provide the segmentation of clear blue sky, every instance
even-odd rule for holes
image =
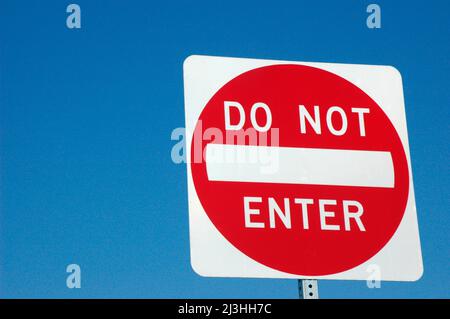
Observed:
[[[216,297],[297,298],[296,281],[261,279],[210,279],[199,277],[190,268],[189,256],[186,167],[172,163],[170,134],[173,129],[184,125],[182,62],[188,55],[197,54],[290,60],[394,65],[402,72],[404,84],[411,152],[425,271],[421,280],[413,283],[383,283],[381,289],[368,289],[364,281],[320,281],[320,296],[331,298],[450,297],[449,165],[450,43],[449,1],[376,1],[382,8],[382,29],[370,31],[365,25],[367,1],[193,1],[76,1],[82,8],[82,30],[69,30],[65,26],[67,1],[0,1],[0,297]],[[82,267],[82,288],[69,290],[66,286],[66,264],[77,263]]]

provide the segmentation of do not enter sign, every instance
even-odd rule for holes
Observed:
[[[416,280],[421,276],[422,266],[409,156],[401,81],[398,71],[391,67],[290,62],[193,56],[184,61],[189,199],[192,266],[199,274],[207,276],[368,279],[370,266],[374,265],[383,280]]]

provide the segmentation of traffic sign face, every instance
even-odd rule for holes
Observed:
[[[417,280],[422,274],[422,264],[409,157],[401,78],[393,67],[311,63],[191,56],[184,63],[186,116],[191,255],[192,267],[201,275],[212,276],[355,279],[369,279],[374,268],[380,280]]]

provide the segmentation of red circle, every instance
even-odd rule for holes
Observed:
[[[197,194],[206,213],[219,232],[233,245],[244,254],[258,262],[271,268],[296,275],[313,276],[334,274],[356,267],[369,259],[382,249],[394,234],[402,219],[407,202],[409,183],[407,160],[401,141],[394,127],[384,112],[368,95],[355,85],[331,72],[309,66],[285,64],[262,67],[241,74],[224,85],[210,100],[203,109],[196,127],[192,144],[191,161],[192,176]],[[259,183],[218,181],[209,181],[205,161],[195,162],[195,136],[201,136],[209,128],[217,128],[225,135],[224,101],[238,101],[243,107],[247,118],[243,130],[250,128],[250,107],[258,101],[269,105],[272,115],[272,128],[279,128],[279,146],[291,147],[361,150],[390,152],[393,161],[395,183],[393,188]],[[268,228],[267,197],[272,197],[283,208],[283,198],[289,198],[291,202],[291,229],[287,229],[279,222],[280,227]],[[356,200],[363,205],[365,213],[361,216],[366,232],[353,225],[350,231],[346,231],[339,204],[344,200]],[[332,106],[340,106],[347,113],[348,129],[343,136],[333,135],[327,128],[325,120],[327,109]],[[320,135],[316,134],[310,126],[306,125],[306,135],[300,132],[298,109],[299,104],[305,105],[310,114],[314,114],[313,105],[319,105],[322,131]],[[254,217],[255,221],[265,223],[266,228],[246,228],[244,224],[243,196],[255,196],[264,198],[262,203],[254,203],[252,207],[260,210],[260,215]],[[339,231],[322,230],[320,226],[318,199],[332,199],[337,201],[337,206],[331,207],[335,212],[335,217],[327,219],[328,223],[341,226]],[[300,206],[292,206],[293,198],[314,198],[314,204],[309,206],[309,229],[304,229]],[[368,108],[371,112],[365,115],[365,136],[361,136],[357,114],[351,112],[351,108]],[[265,112],[259,110],[255,115],[259,125],[264,125],[266,118]],[[336,130],[342,127],[342,121],[338,114],[334,114],[332,121]],[[202,153],[208,143],[227,143],[216,136],[213,140],[203,140]],[[231,113],[234,124],[238,114]],[[236,141],[248,145],[251,141]],[[270,130],[267,134],[270,142]]]

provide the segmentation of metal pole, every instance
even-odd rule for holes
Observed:
[[[319,299],[318,286],[318,281],[316,280],[311,280],[309,279],[301,280],[302,279],[298,280],[299,298],[302,299]]]

